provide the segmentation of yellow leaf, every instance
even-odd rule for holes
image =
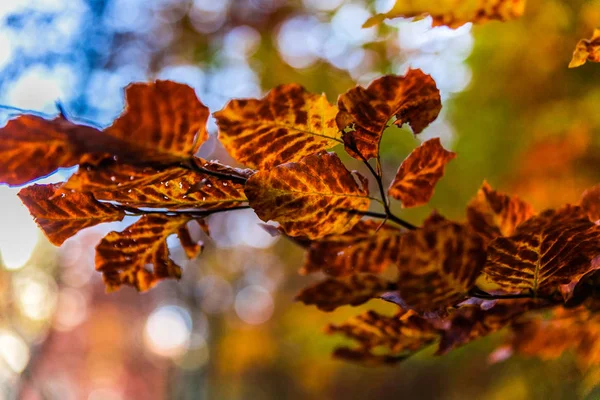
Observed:
[[[591,39],[581,39],[577,44],[573,54],[572,59],[569,64],[569,68],[574,68],[580,66],[584,64],[588,61],[593,62],[600,62],[600,27],[594,30]]]

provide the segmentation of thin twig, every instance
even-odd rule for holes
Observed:
[[[249,209],[252,207],[248,206],[238,206],[229,208],[208,210],[189,210],[185,211],[181,210],[141,210],[137,208],[123,205],[114,205],[125,212],[126,212],[127,216],[139,216],[151,214],[167,215],[168,216],[184,215],[192,217],[203,217],[218,213],[230,211]]]
[[[212,176],[222,179],[228,180],[235,183],[244,184],[246,183],[247,179],[246,177],[239,176],[211,170],[202,167],[192,160],[188,161],[190,162],[183,163],[184,166],[196,172],[201,173]]]
[[[488,293],[477,287],[473,287],[469,292],[469,296],[481,299],[488,300],[520,299],[527,298],[534,299],[538,299],[552,301],[553,299],[549,297],[539,296],[532,292],[526,293],[510,294],[506,294],[496,295]]]

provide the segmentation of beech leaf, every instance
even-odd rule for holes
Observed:
[[[573,68],[578,67],[588,62],[600,62],[600,27],[594,30],[591,39],[582,39],[578,42],[576,46],[573,54],[572,59],[569,64],[569,68]]]

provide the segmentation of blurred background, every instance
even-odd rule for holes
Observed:
[[[383,139],[382,160],[388,182],[403,159],[422,140],[436,136],[457,153],[429,206],[397,213],[417,225],[434,207],[449,218],[464,219],[464,207],[485,178],[497,189],[520,195],[539,210],[578,201],[581,191],[600,181],[600,66],[591,64],[572,70],[566,69],[576,42],[600,26],[600,0],[529,0],[524,18],[511,22],[449,28],[431,28],[430,18],[415,22],[395,20],[367,30],[360,27],[371,14],[391,9],[391,1],[331,0],[0,0],[0,124],[26,110],[49,116],[57,113],[57,100],[72,119],[108,126],[123,107],[123,87],[132,82],[162,78],[190,84],[210,110],[217,111],[232,97],[259,97],[275,85],[296,81],[314,92],[325,92],[332,103],[345,90],[388,73],[403,74],[410,65],[434,76],[445,102],[441,116],[417,139],[406,129],[390,128]],[[329,354],[343,339],[322,334],[326,323],[340,322],[368,307],[392,313],[393,307],[373,301],[360,308],[344,307],[330,314],[292,302],[296,291],[317,278],[297,275],[304,254],[298,247],[262,232],[252,211],[213,215],[209,222],[213,235],[200,258],[188,262],[176,242],[172,247],[172,257],[185,263],[183,280],[164,282],[144,295],[128,288],[106,295],[99,273],[94,272],[94,246],[107,231],[124,228],[123,224],[102,225],[79,233],[57,250],[45,240],[16,196],[18,188],[0,187],[0,395],[2,399],[118,400],[131,399],[562,399],[599,399],[600,370],[582,370],[570,355],[547,361],[514,357],[503,360],[493,350],[502,340],[502,332],[438,358],[426,352],[394,367],[368,368],[332,360]],[[210,120],[211,140],[200,150],[203,157],[234,163],[215,139],[217,126]],[[43,182],[61,181],[74,171],[60,171]],[[344,158],[350,167],[362,169],[353,159]]]

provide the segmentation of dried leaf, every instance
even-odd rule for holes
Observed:
[[[129,85],[125,90],[126,108],[122,115],[109,127],[104,132],[108,135],[121,140],[129,149],[131,153],[124,161],[133,162],[133,157],[143,162],[155,162],[166,163],[191,158],[208,138],[206,126],[209,114],[209,109],[199,101],[193,89],[186,85],[169,81],[158,81],[151,83],[137,83]]]
[[[600,28],[596,28],[593,33],[591,39],[582,39],[578,42],[576,46],[573,54],[572,59],[569,64],[569,68],[574,68],[582,65],[586,63],[587,61],[592,62],[600,62]]]
[[[91,127],[74,124],[61,117],[49,120],[33,115],[22,115],[8,122],[6,126],[0,129],[0,157],[2,161],[0,165],[0,181],[12,185],[21,185],[33,180],[50,174],[60,168],[71,167],[79,163],[82,156],[86,149],[86,138],[102,134],[97,130]]]
[[[245,191],[251,206],[263,221],[273,220],[278,222],[287,235],[314,239],[331,234],[341,234],[352,228],[362,217],[357,213],[367,210],[369,206],[368,189],[366,179],[357,173],[360,185],[335,153],[321,152],[303,158],[298,162],[292,162],[280,165],[268,171],[259,171],[246,182]]]
[[[51,184],[47,185],[33,185],[22,189],[18,195],[21,200],[29,210],[37,223],[51,242],[58,246],[81,230],[105,222],[121,221],[125,215],[123,211],[112,205],[98,202],[92,195],[85,193],[60,191],[60,184]]]
[[[385,13],[376,15],[365,22],[364,27],[370,27],[380,23],[385,19],[398,18],[409,18],[416,17],[421,18],[428,15],[432,17],[433,21],[432,26],[438,26],[444,25],[452,28],[457,28],[469,22],[476,23],[482,23],[494,20],[507,21],[520,17],[524,14],[526,0],[470,0],[466,1],[448,0],[396,0],[391,10]]]
[[[471,200],[467,208],[467,215],[468,221],[472,228],[484,238],[486,244],[495,238],[501,236],[509,236],[513,234],[517,226],[531,217],[535,214],[533,208],[527,203],[515,196],[513,197],[503,194],[492,189],[488,183],[484,181],[475,198]]]
[[[557,210],[548,210],[526,221],[517,227],[513,236],[496,238],[489,244],[486,264],[484,272],[486,278],[508,292],[530,292],[537,296],[548,296],[561,291],[564,298],[568,299],[575,284],[586,274],[600,267],[600,262],[594,259],[600,254],[600,227],[590,222],[584,210],[575,206],[567,206]]]
[[[300,272],[306,274],[322,270],[327,274],[333,276],[342,276],[357,273],[378,273],[383,272],[390,262],[394,262],[400,245],[401,237],[403,233],[400,229],[390,225],[382,225],[381,221],[369,220],[361,220],[351,230],[343,234],[328,236],[318,241],[312,242],[306,255],[305,263]]]
[[[386,364],[401,361],[409,355],[435,341],[439,337],[438,329],[427,320],[418,316],[413,311],[402,311],[392,317],[379,314],[372,310],[351,319],[344,323],[337,325],[329,325],[326,330],[330,334],[340,333],[351,339],[357,341],[360,347],[356,349],[342,347],[335,350],[334,357],[371,365]],[[385,348],[386,354],[373,354],[373,350],[379,347]]]
[[[357,86],[341,95],[338,100],[338,107],[340,112],[336,118],[339,129],[343,130],[349,127],[354,129],[343,134],[346,151],[355,158],[362,159],[354,152],[354,147],[367,159],[378,157],[381,138],[389,120],[395,116],[395,125],[401,126],[405,123],[409,124],[415,134],[421,133],[437,116],[441,108],[440,94],[433,79],[418,69],[410,69],[405,76],[396,76],[390,75],[384,76],[372,82],[367,89]]]
[[[447,163],[456,157],[456,153],[451,152],[444,149],[441,144],[439,138],[434,138],[425,142],[414,150],[403,162],[398,170],[395,178],[388,189],[388,194],[394,198],[401,201],[404,208],[413,207],[425,204],[430,200],[434,192],[435,186],[444,174],[445,167]]]
[[[219,138],[227,150],[236,160],[253,168],[268,169],[289,161],[296,161],[313,153],[330,148],[341,142],[340,133],[335,124],[337,108],[329,104],[325,95],[311,94],[298,84],[284,84],[273,89],[262,99],[243,99],[230,101],[224,109],[213,114],[219,127]]]
[[[585,210],[590,220],[595,223],[600,220],[600,185],[596,185],[584,191],[581,197],[580,203],[581,207]]]
[[[187,231],[186,225],[192,218],[186,215],[172,216],[154,214],[143,216],[135,223],[121,232],[110,232],[100,243],[96,249],[96,269],[102,273],[108,291],[115,291],[122,285],[134,286],[138,291],[145,291],[151,288],[159,281],[166,278],[181,278],[181,269],[170,258],[166,240],[171,235],[178,234],[188,257],[194,257],[201,247],[193,244]]]
[[[473,285],[485,262],[485,253],[482,239],[467,226],[453,222],[436,218],[425,221],[423,227],[404,235],[398,256],[398,267],[399,271],[398,286],[401,298],[409,307],[423,313],[442,311],[464,299],[469,290]]]
[[[101,191],[95,193],[96,198],[103,200],[117,202],[124,205],[140,208],[164,208],[173,210],[188,209],[201,209],[205,210],[229,208],[238,206],[247,201],[241,184],[223,180],[206,174],[187,171],[185,175],[168,181],[161,181],[145,186],[125,190]]]
[[[383,278],[376,275],[366,274],[358,274],[336,279],[331,278],[318,283],[305,289],[296,296],[296,300],[300,301],[307,305],[316,305],[321,311],[332,311],[338,307],[345,305],[349,305],[356,306],[364,303],[388,290],[391,283]]]

